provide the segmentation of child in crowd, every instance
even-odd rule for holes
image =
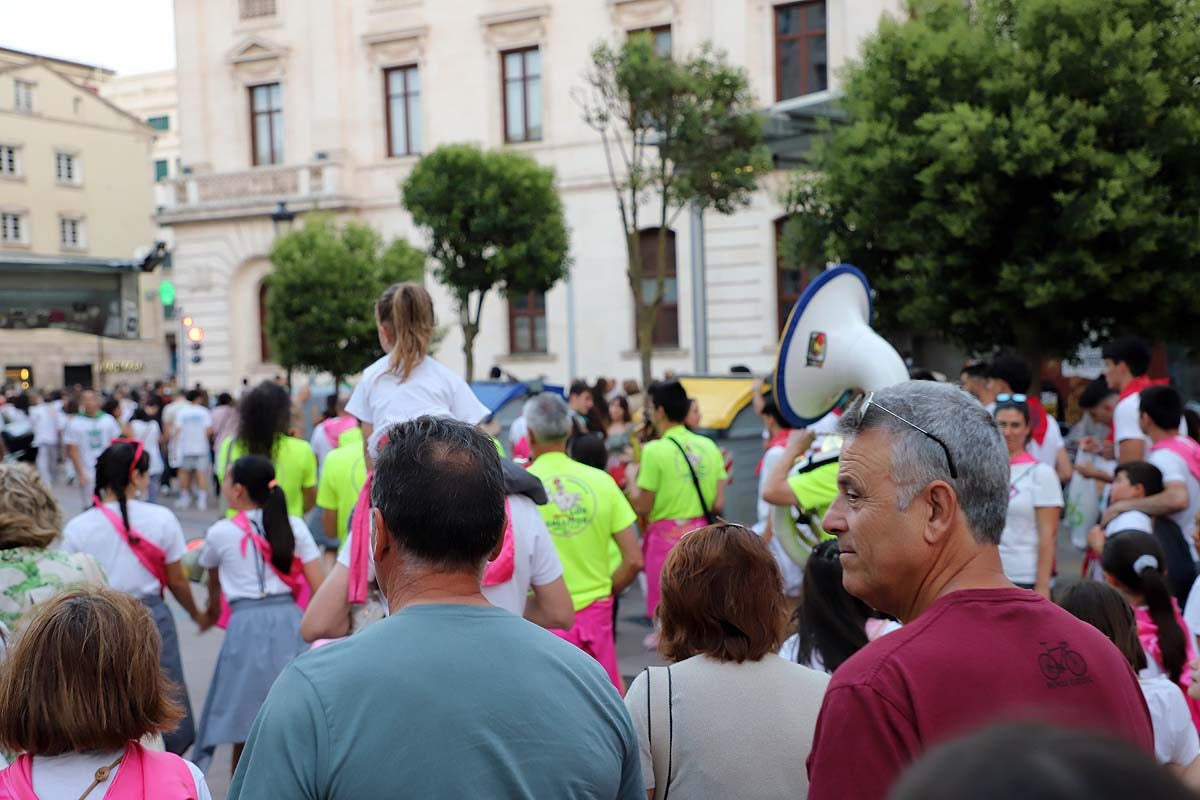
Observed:
[[[288,515],[285,495],[275,480],[275,471],[270,461],[262,456],[245,456],[234,462],[222,490],[231,509],[237,512],[234,518],[221,520],[208,529],[199,558],[200,565],[209,569],[209,616],[216,619],[222,594],[230,606],[227,630],[199,726],[195,755],[196,764],[206,770],[217,744],[232,743],[234,770],[253,722],[275,679],[292,658],[308,649],[300,635],[301,605],[320,586],[323,576],[319,550],[302,519]]]
[[[1156,756],[1159,762],[1178,774],[1193,788],[1200,788],[1200,737],[1192,720],[1187,700],[1180,688],[1163,675],[1145,676],[1148,663],[1138,633],[1133,611],[1118,591],[1102,583],[1082,581],[1067,586],[1058,598],[1058,604],[1073,615],[1104,633],[1119,649],[1139,676],[1139,680],[1152,720]]]
[[[1192,679],[1187,665],[1196,658],[1194,644],[1167,583],[1163,550],[1152,535],[1136,532],[1122,532],[1110,538],[1105,544],[1101,560],[1106,581],[1117,589],[1134,610],[1139,638],[1146,653],[1148,663],[1144,675],[1165,675],[1186,693]],[[1189,698],[1189,706],[1194,722],[1200,727],[1200,702]]]

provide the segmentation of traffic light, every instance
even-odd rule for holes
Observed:
[[[176,290],[172,282],[164,280],[159,287],[159,298],[162,306],[165,320],[173,318],[175,311]]]
[[[189,316],[184,318],[183,322],[187,328],[186,336],[189,342],[192,353],[190,359],[192,364],[199,364],[202,360],[202,343],[204,339],[204,332],[202,328],[193,324],[193,319]]]

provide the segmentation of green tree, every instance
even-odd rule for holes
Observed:
[[[652,335],[658,312],[665,296],[668,234],[682,210],[690,204],[725,215],[749,204],[759,176],[771,167],[769,154],[762,144],[762,119],[755,111],[745,72],[726,63],[724,55],[706,44],[685,61],[677,62],[658,54],[648,33],[630,36],[620,48],[601,43],[594,48],[585,86],[577,97],[588,125],[598,132],[604,147],[610,180],[615,191],[627,253],[627,276],[633,296],[643,386],[651,382]],[[639,232],[654,227],[658,228],[652,274],[645,274]]]
[[[401,188],[403,203],[418,225],[428,230],[431,243],[429,253],[435,263],[435,277],[450,289],[456,299],[463,336],[467,381],[475,374],[473,350],[485,297],[496,286],[508,294],[548,290],[566,275],[569,264],[569,242],[561,201],[556,191],[554,171],[521,154],[506,151],[484,152],[474,145],[443,145],[421,159]]]
[[[269,255],[274,270],[267,279],[267,334],[275,361],[283,367],[331,373],[339,386],[344,376],[352,375],[377,358],[380,352],[373,309],[375,300],[391,283],[422,280],[425,254],[405,241],[398,239],[385,247],[380,235],[366,224],[350,222],[338,228],[328,216],[308,215],[302,227],[276,240]]]
[[[884,327],[936,333],[972,349],[1013,346],[1033,362],[1043,356],[1070,356],[1081,343],[1127,328],[1164,336],[1187,336],[1200,289],[1200,2],[1187,0],[918,0],[908,21],[884,20],[844,79],[851,124],[835,131],[814,153],[811,172],[800,177],[790,191],[795,216],[784,240],[792,262],[803,263],[814,254],[857,264],[872,278]]]

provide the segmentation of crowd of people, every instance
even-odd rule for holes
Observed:
[[[1200,684],[1193,631],[1200,631],[1196,541],[1200,494],[1200,444],[1189,438],[1183,399],[1173,386],[1147,378],[1151,349],[1138,339],[1115,339],[1104,348],[1105,372],[1079,398],[1086,420],[1066,434],[1036,394],[1032,366],[1008,353],[965,367],[959,385],[920,379],[872,392],[853,392],[823,419],[797,429],[759,381],[753,393],[764,431],[753,525],[724,520],[729,459],[700,429],[699,406],[676,379],[641,387],[604,380],[531,394],[502,446],[490,410],[428,351],[436,329],[431,297],[419,284],[390,286],[373,307],[383,356],[365,369],[349,395],[331,394],[319,420],[304,420],[304,401],[275,380],[217,396],[156,386],[17,395],[1,406],[7,455],[0,471],[0,743],[12,764],[0,774],[0,798],[102,797],[209,798],[204,776],[219,745],[233,745],[231,797],[365,798],[395,796],[582,797],[900,798],[969,796],[1116,797],[1123,786],[1169,798],[1200,788]],[[196,718],[166,591],[201,630],[225,629],[213,679]],[[621,595],[641,583],[652,630],[644,642],[667,662],[626,680],[616,654]],[[1080,511],[1082,575],[1064,575],[1055,551],[1068,501]],[[202,538],[188,543],[175,510],[210,510],[215,518]],[[84,509],[66,520],[52,489],[57,481],[77,488]]]

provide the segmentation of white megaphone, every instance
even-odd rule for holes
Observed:
[[[908,371],[901,357],[889,343],[871,329],[872,304],[867,279],[856,267],[843,264],[825,271],[810,284],[791,312],[780,341],[774,377],[774,399],[780,411],[793,427],[802,428],[812,424],[833,410],[850,389],[879,390],[908,380]]]

